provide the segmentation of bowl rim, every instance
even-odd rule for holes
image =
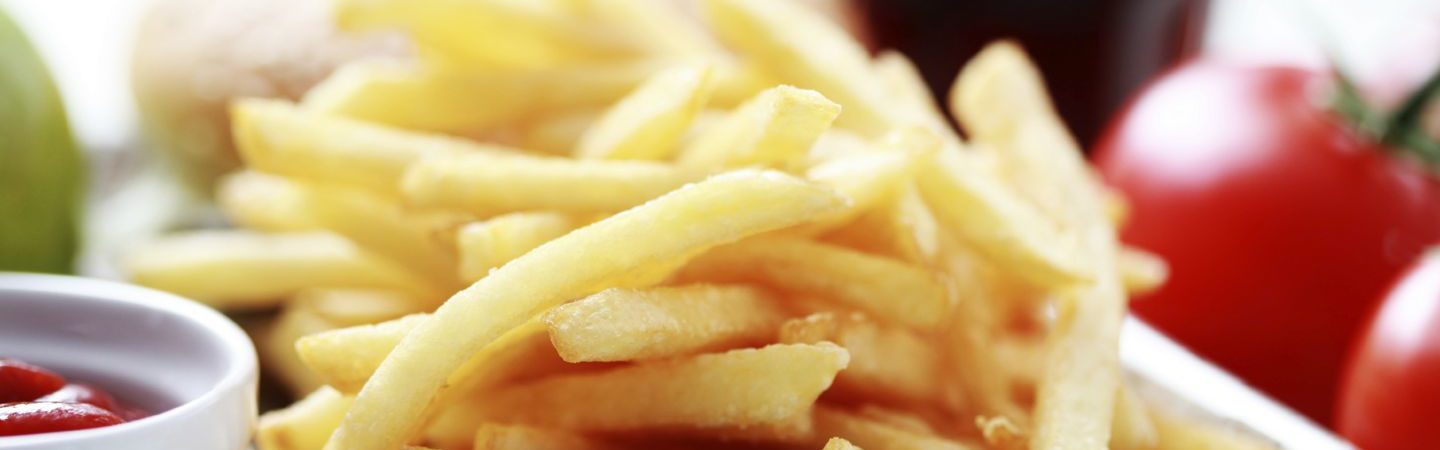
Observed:
[[[163,412],[137,420],[109,426],[87,429],[15,436],[0,437],[0,446],[61,442],[85,439],[98,439],[161,425],[174,419],[188,416],[218,403],[228,393],[244,387],[258,372],[258,362],[253,343],[238,325],[217,311],[198,302],[169,293],[122,282],[76,276],[0,271],[0,296],[7,292],[27,292],[82,297],[120,303],[136,308],[155,310],[196,323],[216,338],[225,352],[229,366],[220,380],[203,393]]]

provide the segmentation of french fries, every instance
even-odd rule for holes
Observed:
[[[494,339],[545,308],[606,287],[615,279],[647,269],[647,263],[681,258],[742,237],[787,226],[835,209],[843,200],[823,189],[774,172],[737,172],[713,177],[563,236],[515,260],[457,294],[407,335],[387,358],[357,397],[355,405],[326,447],[349,449],[387,449],[398,445],[419,430],[419,420],[449,374],[464,362],[465,355],[481,350]],[[686,234],[665,233],[674,227],[689,228]],[[706,220],[718,216],[729,218],[724,223]],[[556,266],[573,269],[566,273],[556,273]]]
[[[423,157],[453,153],[507,153],[507,148],[472,143],[452,138],[421,134],[333,116],[308,112],[286,102],[273,100],[240,100],[232,106],[233,128],[238,150],[248,167],[254,170],[319,182],[354,186],[393,196],[398,194],[398,181],[409,164]]]
[[[486,71],[453,67],[414,67],[385,62],[375,62],[344,67],[305,95],[302,103],[310,110],[410,129],[459,133],[490,129],[549,110],[601,106],[621,98],[664,64],[656,61],[635,61],[619,63],[596,63],[572,67]]]
[[[222,181],[218,204],[241,230],[182,233],[137,250],[126,264],[135,281],[231,310],[279,310],[257,340],[265,370],[307,398],[261,419],[259,450],[732,448],[939,449],[1264,448],[1241,435],[1155,407],[1120,383],[1117,329],[1131,295],[1159,288],[1168,274],[1163,259],[1116,242],[1125,204],[1092,173],[1052,107],[1036,70],[1015,44],[987,48],[961,71],[948,99],[955,125],[942,113],[912,62],[896,52],[870,53],[838,27],[794,2],[768,0],[702,0],[683,12],[676,3],[629,0],[339,0],[334,13],[344,30],[400,30],[420,50],[414,60],[348,63],[300,101],[242,100],[232,105],[233,133],[247,169]]]
[[[374,62],[343,67],[328,79],[307,93],[302,102],[309,110],[412,129],[464,134],[494,129],[553,110],[600,107],[622,98],[658,70],[675,65],[671,61],[646,59],[527,69],[485,70],[470,68],[432,66],[419,68],[384,62]],[[712,102],[734,104],[765,88],[764,78],[747,70],[716,67]]]
[[[1105,448],[1109,442],[1115,390],[1119,386],[1117,339],[1126,301],[1117,266],[1118,242],[1104,205],[1104,192],[1086,165],[1079,150],[1052,109],[1035,69],[1016,47],[1002,43],[988,47],[961,71],[951,102],[966,128],[998,148],[1002,164],[1031,186],[1049,181],[1042,190],[1022,191],[1031,203],[1050,215],[1062,235],[1074,235],[1077,255],[1099,263],[1099,271],[1090,282],[1060,293],[1055,328],[1047,337],[1047,368],[1038,388],[1031,448]],[[1004,99],[993,96],[997,91],[1007,95]]]
[[[600,361],[625,361],[663,358],[764,343],[772,338],[783,314],[770,296],[756,289],[743,286],[690,285],[646,290],[611,289],[553,309],[543,316],[552,342],[563,359],[569,362]]]
[[[139,284],[175,293],[224,309],[258,309],[270,307],[305,289],[330,287],[396,289],[423,295],[433,292],[426,283],[391,263],[361,250],[347,240],[326,232],[300,232],[269,235],[242,231],[198,231],[166,237],[128,255],[126,266],[133,281]]]
[[[244,171],[229,178],[220,191],[243,195],[242,190],[258,193],[263,197],[253,199],[248,202],[271,201],[269,205],[237,205],[232,201],[232,216],[246,221],[275,225],[268,228],[277,230],[317,228],[336,232],[369,251],[392,260],[435,285],[453,288],[457,283],[453,274],[456,270],[456,252],[451,241],[441,238],[468,218],[460,214],[410,214],[392,198],[362,189],[313,183],[298,182],[282,177]],[[283,224],[276,216],[290,211],[298,212],[305,224]]]

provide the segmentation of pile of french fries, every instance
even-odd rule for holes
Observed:
[[[1157,287],[1166,278],[1164,262],[1115,241],[1124,203],[1100,184],[1051,106],[1039,74],[1016,44],[994,43],[964,67],[950,93],[949,109],[969,139],[962,138],[933,102],[914,66],[897,52],[872,56],[846,32],[810,10],[779,0],[705,0],[696,18],[675,2],[608,0],[339,0],[335,18],[346,30],[401,29],[410,35],[423,56],[413,63],[361,62],[343,68],[299,102],[240,100],[232,108],[234,134],[247,168],[221,182],[217,202],[241,229],[179,233],[138,249],[127,262],[134,281],[229,310],[281,310],[259,343],[265,367],[304,399],[261,418],[257,444],[262,450],[527,449],[702,448],[948,449],[1115,449],[1268,447],[1146,403],[1121,382],[1117,336],[1129,294]]]

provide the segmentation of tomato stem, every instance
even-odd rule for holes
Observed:
[[[1331,72],[1336,82],[1337,91],[1333,100],[1333,107],[1336,113],[1345,118],[1350,124],[1361,132],[1369,136],[1382,136],[1387,126],[1387,119],[1375,111],[1363,97],[1356,86],[1343,71],[1337,67]]]
[[[1440,93],[1440,70],[1438,70],[1399,107],[1387,116],[1377,111],[1365,100],[1349,77],[1336,67],[1333,72],[1337,89],[1333,106],[1335,111],[1362,133],[1375,138],[1389,151],[1408,153],[1440,171],[1440,142],[1425,133],[1421,123],[1426,109]]]
[[[1440,70],[1436,70],[1430,78],[1405,101],[1389,118],[1381,135],[1381,142],[1391,148],[1404,148],[1409,149],[1428,161],[1434,162],[1440,159],[1440,143],[1426,134],[1421,126],[1421,120],[1428,106],[1440,91]]]

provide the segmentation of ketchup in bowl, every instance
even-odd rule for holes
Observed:
[[[14,359],[0,358],[0,436],[10,436],[85,429],[117,424],[144,417],[145,413],[119,404],[109,393],[90,385],[69,383],[61,376],[49,370]]]

